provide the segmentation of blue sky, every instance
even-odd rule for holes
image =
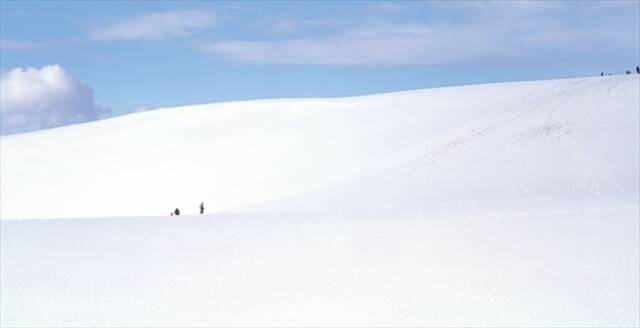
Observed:
[[[0,64],[5,82],[12,70],[58,65],[58,74],[71,85],[84,85],[92,91],[97,106],[117,115],[144,109],[234,100],[292,97],[333,97],[476,83],[556,78],[596,75],[602,71],[619,74],[640,64],[640,1],[568,2],[499,1],[399,2],[231,2],[113,1],[105,2],[1,1],[0,6]],[[9,101],[7,94],[24,94],[19,90],[5,91],[4,105],[19,103],[14,111],[24,110],[24,99]],[[7,88],[24,84],[6,82]]]

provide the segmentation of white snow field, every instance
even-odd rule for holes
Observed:
[[[0,137],[0,326],[463,326],[640,327],[640,80],[638,75],[617,76],[463,86],[346,98],[265,100],[223,103],[164,109],[60,128]],[[204,202],[208,215],[196,215],[199,202]],[[186,215],[172,218],[168,214],[176,206]]]

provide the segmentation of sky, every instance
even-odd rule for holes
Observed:
[[[2,74],[0,101],[0,133],[9,134],[165,107],[250,99],[348,96],[468,84],[591,76],[606,73],[621,74],[640,65],[640,1],[493,1],[353,2],[309,1],[217,2],[203,1],[68,1],[4,1],[0,2],[0,67]]]

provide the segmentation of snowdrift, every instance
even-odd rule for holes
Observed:
[[[595,195],[637,193],[639,189],[639,129],[640,87],[637,75],[463,86],[334,99],[282,99],[221,103],[162,109],[83,124],[1,137],[0,215],[1,219],[167,215],[177,206],[186,214],[196,213],[199,202],[204,201],[208,212],[260,207],[262,211],[402,209],[421,208],[435,203],[518,198],[545,198],[572,195]]]

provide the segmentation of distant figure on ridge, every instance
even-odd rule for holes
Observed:
[[[180,211],[177,207],[174,211],[174,215],[177,216],[181,215],[180,214]]]
[[[203,214],[204,212],[204,204],[202,201],[199,207],[200,211],[200,214]]]

